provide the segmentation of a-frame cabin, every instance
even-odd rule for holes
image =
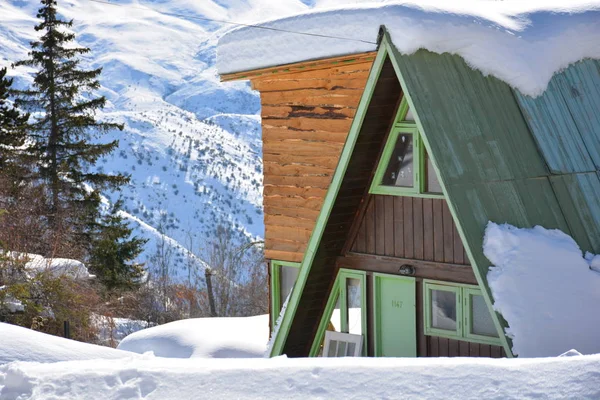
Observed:
[[[482,251],[483,233],[488,220],[526,227],[541,225],[570,233],[585,250],[600,251],[600,176],[600,124],[593,111],[600,98],[600,70],[596,61],[584,60],[554,77],[547,92],[533,100],[504,83],[470,68],[461,57],[420,50],[409,56],[400,54],[382,28],[377,54],[370,53],[225,76],[224,79],[251,79],[254,87],[262,92],[265,193],[266,256],[270,259],[273,322],[277,318],[288,293],[292,292],[275,331],[272,354],[295,357],[326,355],[350,354],[357,344],[338,337],[325,343],[327,330],[359,335],[364,356],[511,356],[509,339],[504,335],[505,321],[492,309],[493,299],[485,278],[489,264]],[[558,134],[555,128],[558,122],[572,130]],[[596,223],[592,229],[584,229],[587,219]],[[576,154],[578,162],[568,159]]]

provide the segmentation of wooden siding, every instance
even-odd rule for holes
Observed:
[[[339,189],[331,207],[331,212],[326,220],[321,239],[315,250],[314,259],[303,286],[304,290],[300,294],[295,314],[290,326],[282,351],[290,357],[306,356],[308,354],[328,297],[337,272],[335,259],[340,256],[352,224],[355,219],[368,186],[375,163],[391,125],[402,94],[399,83],[390,60],[386,58],[381,71],[363,121]]]
[[[301,261],[330,183],[366,82],[374,57],[372,53],[359,56],[311,62],[264,71],[252,79],[252,86],[261,92],[263,143],[264,189],[265,258],[297,262]]]
[[[370,199],[359,227],[351,251],[353,252],[436,262],[469,265],[469,261],[447,204],[444,199],[432,199],[379,195],[372,195]]]

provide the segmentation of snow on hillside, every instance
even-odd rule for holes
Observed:
[[[65,18],[73,20],[78,43],[93,49],[87,60],[89,67],[103,67],[101,92],[109,101],[103,117],[127,124],[125,131],[112,134],[120,140],[119,149],[100,164],[103,171],[125,171],[132,175],[132,184],[123,190],[126,214],[137,227],[138,234],[150,239],[143,259],[148,259],[157,252],[157,246],[166,243],[173,265],[172,276],[181,278],[190,264],[202,268],[203,264],[186,250],[190,248],[196,253],[218,224],[232,225],[242,236],[261,237],[264,233],[262,206],[262,167],[260,132],[260,99],[246,82],[220,83],[216,71],[216,41],[233,25],[194,18],[205,18],[246,23],[304,12],[311,7],[346,2],[342,0],[140,0],[113,0],[112,5],[95,3],[89,0],[58,0],[59,10]],[[26,57],[29,42],[35,38],[37,0],[2,0],[0,4],[0,67]],[[18,86],[28,82],[27,69],[15,70]]]

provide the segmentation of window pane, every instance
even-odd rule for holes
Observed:
[[[443,192],[436,172],[432,162],[425,150],[426,168],[426,193],[441,193]]]
[[[494,337],[498,337],[496,329],[486,304],[483,296],[477,295],[471,295],[471,309],[472,333],[474,334]]]
[[[451,291],[439,290],[431,290],[431,319],[432,317],[431,326],[434,328],[454,331],[457,329],[456,306],[456,293]]]
[[[413,156],[413,138],[412,134],[401,133],[398,137],[384,176],[382,180],[382,184],[387,186],[414,187],[413,168],[414,161]]]
[[[347,342],[339,341],[338,344],[337,352],[336,357],[345,357],[346,355]]]
[[[331,318],[326,330],[333,331],[341,332],[341,323],[340,302],[339,297],[338,297],[334,310],[333,310]]]
[[[294,285],[297,278],[299,272],[299,268],[286,266],[280,266],[279,277],[280,275],[280,306],[282,307],[291,291]]]
[[[336,357],[338,344],[338,341],[334,340],[330,340],[329,345],[327,357]]]
[[[361,283],[359,279],[351,278],[346,279],[347,291],[348,317],[348,327],[349,329],[348,333],[362,335],[362,319],[361,296]]]
[[[406,115],[404,119],[406,121],[414,122],[414,116],[411,109],[409,108]]]

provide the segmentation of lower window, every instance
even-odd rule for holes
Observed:
[[[321,356],[323,353],[323,348],[325,336],[325,332],[339,332],[354,335],[358,335],[362,337],[361,347],[362,349],[361,354],[365,355],[367,347],[362,345],[366,342],[366,289],[365,285],[366,277],[366,273],[359,271],[342,270],[339,271],[331,293],[311,350],[310,356]]]
[[[429,281],[424,281],[424,294],[425,324],[424,331],[426,335],[445,337],[460,340],[465,340],[487,344],[500,345],[500,340],[494,323],[480,289],[475,286],[465,285],[456,285],[445,282]]]

